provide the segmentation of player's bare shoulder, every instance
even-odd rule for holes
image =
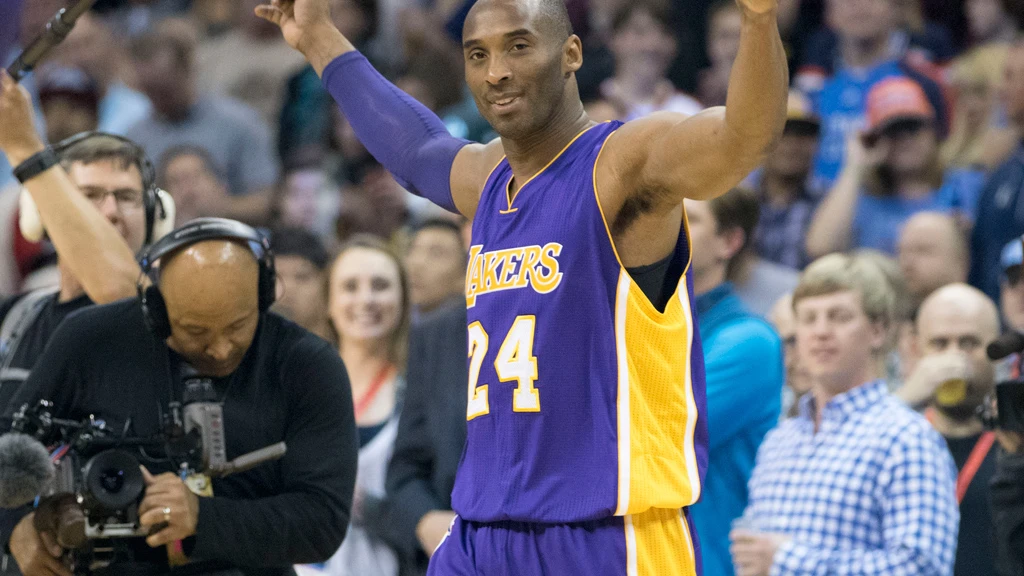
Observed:
[[[626,122],[609,137],[597,161],[595,172],[595,185],[606,213],[616,214],[630,198],[649,191],[652,184],[644,181],[645,167],[651,159],[651,153],[660,138],[673,127],[687,120],[688,116],[683,114],[670,112],[658,112],[645,117]]]
[[[490,142],[485,144],[475,143],[464,146],[455,157],[451,170],[451,183],[453,199],[456,206],[462,214],[468,218],[473,218],[482,192],[488,178],[491,173],[505,155],[500,138],[496,138]]]

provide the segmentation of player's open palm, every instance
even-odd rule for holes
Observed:
[[[778,7],[779,0],[736,0],[740,7],[756,14],[764,14],[776,10]]]
[[[279,26],[286,42],[295,49],[304,52],[304,48],[310,41],[317,27],[331,26],[329,0],[270,0],[270,4],[260,4],[255,11],[256,15]]]

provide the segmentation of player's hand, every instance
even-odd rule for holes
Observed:
[[[755,14],[763,14],[779,10],[778,9],[779,0],[737,0],[737,3],[741,8],[746,10]]]
[[[13,556],[24,576],[71,576],[71,572],[62,559],[63,551],[51,534],[47,533],[39,533],[34,526],[34,512],[24,517],[17,525],[11,535],[9,545]]]
[[[257,6],[254,13],[259,17],[279,25],[286,42],[295,49],[305,54],[313,40],[318,30],[334,28],[330,13],[329,0],[270,0],[270,2]]]
[[[43,150],[44,146],[35,129],[33,110],[30,97],[26,89],[15,82],[5,70],[0,69],[0,128],[0,151],[6,154],[11,165],[16,166],[37,152]]]
[[[776,552],[781,545],[791,538],[780,534],[755,532],[741,529],[735,529],[730,534],[731,545],[730,549],[737,576],[769,576]]]
[[[182,479],[171,472],[153,476],[143,466],[142,471],[146,485],[145,494],[139,508],[140,525],[151,532],[145,541],[152,547],[158,547],[194,535],[198,520],[199,504],[198,497],[190,491]]]
[[[428,556],[432,556],[434,552],[447,534],[455,515],[454,511],[446,510],[433,510],[424,515],[417,524],[416,529],[416,535],[423,550]]]

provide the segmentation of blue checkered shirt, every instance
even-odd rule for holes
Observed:
[[[824,408],[820,430],[814,431],[814,401],[809,393],[801,402],[799,415],[780,424],[761,444],[749,486],[749,503],[743,521],[756,530],[783,534],[793,538],[777,549],[771,575],[952,575],[960,514],[955,496],[956,468],[943,438],[920,416],[889,395],[885,382],[875,380],[833,398]]]

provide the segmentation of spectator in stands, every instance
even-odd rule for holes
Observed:
[[[99,129],[105,131],[123,135],[134,124],[149,116],[152,112],[151,103],[145,95],[127,86],[124,79],[133,77],[127,52],[122,45],[114,28],[99,16],[88,12],[80,17],[66,39],[55,50],[54,59],[65,65],[81,69],[93,78],[98,85],[100,95],[99,114]]]
[[[800,400],[799,416],[782,422],[762,443],[749,485],[749,506],[730,535],[733,561],[742,575],[826,573],[858,567],[862,573],[884,575],[904,573],[949,574],[953,566],[959,516],[954,489],[957,470],[941,437],[924,418],[890,396],[884,381],[873,379],[872,367],[885,352],[894,298],[884,273],[866,256],[833,254],[809,264],[794,295],[798,355],[812,382],[811,392]]]
[[[99,88],[91,77],[79,69],[50,65],[42,67],[36,71],[36,78],[41,111],[46,122],[47,141],[57,143],[76,134],[97,129],[99,105]]]
[[[195,145],[180,145],[168,149],[160,160],[157,179],[160,186],[170,194],[176,203],[176,224],[180,225],[195,218],[217,216],[217,211],[227,202],[228,192],[222,176],[209,152],[205,148]]]
[[[807,236],[807,250],[812,257],[853,248],[870,248],[895,255],[897,235],[902,224],[913,214],[927,210],[953,213],[971,221],[984,176],[981,172],[960,170],[944,171],[939,163],[936,115],[921,87],[911,79],[897,77],[884,80],[875,85],[868,96],[868,128],[863,136],[852,138],[847,148],[848,159],[839,180],[817,209]]]
[[[287,80],[306,65],[301,55],[287,45],[275,25],[255,16],[254,10],[263,0],[243,0],[238,2],[236,19],[238,26],[216,37],[208,38],[198,46],[196,57],[196,84],[199,92],[229,97],[245,103],[258,112],[275,137]]]
[[[286,85],[284,103],[279,115],[280,125],[278,132],[278,156],[287,164],[295,157],[310,153],[310,149],[323,153],[330,147],[333,123],[332,115],[337,107],[322,85],[319,77],[311,66],[307,66],[289,79]],[[362,51],[369,39],[375,35],[378,27],[378,9],[377,0],[331,0],[331,16],[335,25],[349,41]]]
[[[1022,278],[1022,251],[1024,251],[1021,240],[1017,238],[1006,244],[1002,252],[1000,260],[1000,297],[999,301],[1003,322],[1008,329],[1024,332],[1024,278]]]
[[[692,252],[693,288],[700,332],[704,345],[710,457],[702,501],[690,509],[700,539],[704,566],[709,574],[732,574],[732,567],[727,545],[730,522],[741,514],[746,504],[746,487],[758,448],[765,434],[778,423],[784,374],[781,341],[769,324],[746,309],[727,280],[727,269],[747,242],[757,214],[757,201],[748,190],[738,189],[707,202],[685,201],[692,246],[702,247]]]
[[[309,331],[331,342],[332,336],[327,311],[326,289],[327,285],[326,270],[328,263],[328,254],[318,237],[305,229],[293,227],[275,230],[271,235],[271,245],[275,258],[275,268],[278,281],[278,293],[274,306],[274,311],[290,319]]]
[[[965,0],[964,5],[970,39],[971,43],[975,48],[988,45],[1007,44],[1014,40],[1018,23],[1014,20],[1011,8],[1012,0]]]
[[[795,269],[766,260],[757,254],[752,243],[753,231],[758,223],[760,205],[754,192],[742,187],[733,192],[740,198],[735,201],[739,217],[738,222],[743,230],[745,241],[740,251],[732,257],[727,268],[727,280],[732,284],[736,294],[747,309],[758,317],[766,318],[775,302],[798,285],[799,272]]]
[[[409,276],[410,296],[416,317],[433,311],[463,297],[467,262],[467,251],[463,244],[460,227],[453,220],[434,218],[419,224],[412,233],[409,249],[405,261]]]
[[[968,268],[968,249],[966,236],[953,217],[938,212],[920,212],[909,218],[903,226],[898,241],[898,260],[906,286],[911,298],[911,309],[917,309],[927,296],[937,289],[948,284],[965,282]]]
[[[199,93],[196,86],[195,53],[197,38],[190,24],[181,20],[169,19],[160,22],[153,31],[138,38],[134,44],[134,53],[140,85],[153,104],[153,114],[129,128],[128,135],[142,145],[151,156],[159,158],[171,147],[188,144],[204,146],[224,172],[229,194],[215,211],[217,215],[257,224],[267,219],[270,192],[279,175],[279,164],[274,153],[269,131],[256,112],[240,102]]]
[[[997,450],[991,448],[995,439],[992,432],[985,432],[978,410],[992,392],[995,379],[995,366],[986,355],[986,347],[1000,335],[1000,325],[995,303],[976,289],[960,282],[939,288],[922,304],[917,321],[918,343],[922,356],[913,374],[897,394],[912,406],[928,405],[925,415],[946,441],[958,470],[956,496],[959,503],[960,519],[956,559],[953,573],[957,576],[987,576],[995,574],[995,537],[988,485],[995,470]]]
[[[705,106],[718,106],[725,105],[728,85],[733,63],[738,53],[741,27],[741,13],[734,1],[726,0],[719,0],[708,9],[707,24],[707,53],[711,66],[699,72],[698,80],[697,96]]]
[[[768,155],[763,166],[748,178],[746,185],[755,190],[762,205],[753,243],[756,252],[761,258],[794,269],[802,269],[808,262],[805,246],[805,239],[820,193],[810,189],[809,176],[820,133],[820,120],[812,113],[810,101],[794,90],[790,95],[784,131],[777,144]]]
[[[796,86],[810,94],[817,94],[833,75],[852,68],[868,67],[880,57],[902,60],[920,69],[935,73],[937,65],[943,65],[954,56],[954,48],[949,32],[945,27],[923,19],[920,0],[825,0],[827,25],[812,34],[803,50],[803,58],[795,72]]]
[[[948,124],[946,104],[939,86],[908,63],[899,45],[893,41],[895,32],[892,0],[828,0],[829,21],[837,33],[838,45],[834,66],[830,50],[825,47],[808,48],[805,53],[826,59],[818,65],[810,68],[818,72],[799,74],[796,80],[798,87],[811,94],[822,122],[821,142],[812,173],[821,190],[828,190],[842,169],[848,139],[865,126],[867,95],[874,85],[891,76],[909,76],[921,84],[935,113],[940,136],[944,136]]]
[[[403,576],[421,576],[426,573],[429,558],[445,536],[455,514],[451,509],[451,495],[466,436],[467,340],[465,299],[449,299],[445,304],[421,318],[411,331],[407,376],[407,389],[392,460],[387,475],[387,492],[391,505],[396,541],[403,557]]]
[[[393,451],[400,410],[400,393],[403,388],[409,324],[409,303],[406,276],[399,257],[376,238],[354,237],[341,248],[329,267],[328,308],[331,327],[335,333],[339,352],[348,370],[360,443],[351,525],[342,546],[325,567],[329,575],[398,576],[398,554],[385,542],[392,530],[385,495],[385,475]]]
[[[985,223],[974,227],[971,240],[971,267],[968,280],[994,300],[999,297],[999,257],[1006,243],[1024,234],[1024,146],[1018,142],[1016,149],[1010,157],[992,173],[980,195],[977,207],[977,221]],[[1018,130],[1024,130],[1024,39],[1018,39],[1010,49],[1006,62],[1006,72],[1003,90],[1003,104],[1010,123]]]
[[[948,167],[972,168],[981,166],[985,169],[994,168],[1003,158],[1002,142],[1005,138],[994,138],[993,129],[998,128],[995,121],[998,107],[997,97],[1005,70],[1006,45],[993,50],[976,49],[956,59],[950,68],[949,80],[954,103],[951,132],[941,149],[941,162]]]
[[[703,107],[697,100],[677,90],[666,74],[677,52],[677,43],[668,13],[664,6],[655,0],[642,0],[624,4],[615,15],[612,25],[612,36],[609,46],[615,60],[615,74],[601,84],[600,90],[603,100],[614,107],[618,120],[627,121],[659,111],[671,111],[691,115],[698,113]]]
[[[333,226],[338,214],[341,197],[338,186],[332,181],[325,170],[318,166],[300,164],[288,168],[280,185],[276,188],[271,201],[271,221],[278,226],[302,227],[318,235],[327,246],[332,245]]]
[[[498,136],[480,114],[471,96],[468,96],[463,82],[464,74],[463,62],[461,52],[427,48],[410,56],[402,74],[396,82],[397,87],[408,93],[441,118],[449,132],[454,136],[480,142],[487,142]]]
[[[796,353],[795,319],[792,307],[792,292],[779,299],[769,314],[769,320],[782,340],[785,370],[785,384],[783,388],[781,419],[793,417],[798,414],[798,403],[800,398],[810,390],[810,381],[806,372],[801,366]]]

